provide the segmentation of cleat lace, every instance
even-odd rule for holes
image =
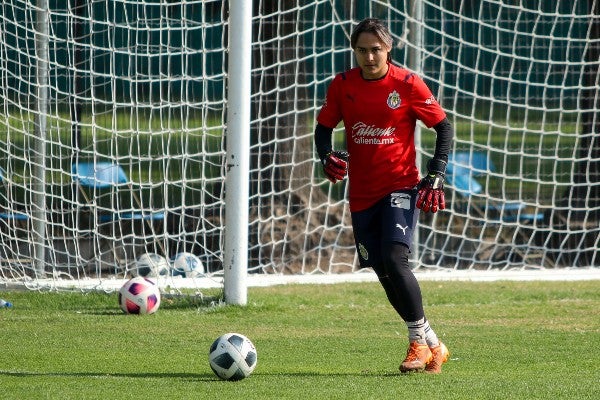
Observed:
[[[429,347],[426,345],[421,345],[415,342],[409,344],[409,346],[406,357],[402,363],[399,369],[403,372],[414,371],[419,371],[424,369],[426,365],[431,359],[431,353]]]
[[[421,345],[415,342],[411,342],[409,346],[406,359],[412,361],[421,359],[420,356],[422,355],[423,351],[427,351],[428,349],[426,345]]]
[[[420,360],[419,353],[416,351],[409,351],[406,356],[405,361],[411,362],[409,361],[415,361]]]

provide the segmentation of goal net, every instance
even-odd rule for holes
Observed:
[[[136,260],[145,253],[157,254],[170,261],[180,252],[197,255],[203,270],[190,279],[165,272],[158,281],[164,286],[221,284],[227,207],[249,207],[249,272],[259,274],[336,274],[358,271],[344,182],[333,186],[324,177],[313,147],[313,124],[333,75],[355,65],[348,38],[356,22],[370,15],[386,21],[394,34],[393,60],[421,74],[443,106],[456,131],[446,185],[449,210],[421,216],[413,260],[416,268],[459,269],[492,269],[584,267],[600,265],[599,17],[598,0],[542,1],[288,1],[253,0],[251,127],[249,195],[248,204],[225,204],[224,184],[227,174],[226,141],[236,140],[235,132],[227,132],[228,58],[236,56],[228,51],[228,1],[200,1],[116,0],[108,2],[5,1],[1,7],[0,130],[0,286],[105,288],[139,272]],[[423,164],[433,153],[435,133],[420,125],[417,145]],[[335,132],[335,147],[343,148],[345,139],[341,125]]]

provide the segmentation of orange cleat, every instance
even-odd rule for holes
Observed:
[[[429,347],[425,344],[420,344],[416,342],[411,342],[408,349],[406,358],[401,364],[399,368],[401,372],[405,373],[406,372],[419,371],[423,371],[432,358],[432,353]]]
[[[447,362],[450,354],[446,346],[442,342],[437,346],[430,349],[432,356],[430,360],[426,365],[425,370],[426,373],[437,374],[441,372],[442,366],[443,363]]]

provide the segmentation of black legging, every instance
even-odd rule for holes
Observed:
[[[419,284],[409,265],[408,258],[409,250],[407,246],[400,242],[382,243],[383,266],[373,267],[381,283],[392,306],[405,322],[409,322],[421,320],[424,316],[424,312],[422,300],[422,296]]]

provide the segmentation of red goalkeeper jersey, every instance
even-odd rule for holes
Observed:
[[[334,129],[340,121],[344,122],[348,151],[350,155],[349,168],[349,199],[351,212],[367,209],[392,191],[415,187],[420,178],[416,163],[414,136],[416,121],[420,120],[428,127],[434,126],[447,116],[421,78],[407,70],[393,64],[389,64],[389,70],[383,78],[371,81],[363,79],[358,67],[336,76],[328,88],[326,99],[317,118],[320,124]]]

